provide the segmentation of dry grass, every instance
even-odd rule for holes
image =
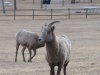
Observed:
[[[56,35],[63,34],[64,34],[69,37],[70,40],[72,44],[72,48],[71,52],[69,66],[68,64],[67,71],[67,75],[100,75],[100,45],[100,17],[98,16],[88,16],[88,19],[83,18],[83,16],[72,16],[72,18],[70,19],[65,18],[61,17],[58,19],[57,17],[53,19],[62,21],[56,25],[56,30],[54,31],[58,34]],[[17,18],[14,22],[13,17],[8,18],[6,17],[2,17],[3,19],[4,20],[0,19],[0,75],[49,75],[49,67],[45,59],[45,54],[46,52],[45,47],[37,50],[37,55],[31,60],[34,62],[30,63],[26,62],[25,64],[22,60],[21,46],[18,54],[18,60],[16,64],[15,61],[15,34],[19,29],[23,29],[31,31],[36,32],[39,34],[40,34],[40,26],[44,24],[45,22],[46,21],[49,23],[54,20],[44,20],[42,19],[45,17],[40,17],[36,18],[41,20],[32,20],[28,17],[17,17]],[[28,50],[26,50],[25,53],[26,60],[28,60],[29,56]],[[24,3],[26,2],[31,3],[29,0],[29,2],[25,0]],[[23,3],[23,1],[20,1],[20,3]],[[62,75],[63,75],[62,71],[61,74]],[[56,67],[55,71],[57,69]],[[28,5],[27,7],[29,7]],[[37,5],[36,7],[38,7]],[[20,7],[20,4],[19,5]],[[26,18],[28,19],[25,19]]]

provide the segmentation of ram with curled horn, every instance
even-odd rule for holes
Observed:
[[[57,75],[60,75],[61,70],[62,66],[63,68],[64,75],[66,75],[66,66],[68,65],[69,61],[70,52],[71,48],[71,43],[69,39],[68,40],[67,36],[63,35],[56,36],[55,32],[54,34],[55,27],[51,25],[53,25],[55,23],[61,22],[59,21],[54,21],[49,24],[50,25],[45,26],[45,24],[42,28],[42,31],[40,36],[38,40],[39,43],[45,43],[46,45],[46,59],[50,67],[50,75],[55,75],[54,68],[55,66],[59,66],[58,67]]]

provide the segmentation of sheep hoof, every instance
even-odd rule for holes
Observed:
[[[15,59],[15,62],[17,62],[17,59]]]
[[[33,62],[30,60],[28,60],[28,62]]]
[[[26,62],[26,60],[22,60],[25,62]]]

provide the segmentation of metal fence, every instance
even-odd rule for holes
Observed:
[[[77,15],[82,15],[86,17],[84,18],[88,18],[88,15],[100,15],[100,9],[91,10],[93,9],[89,10],[91,9],[73,9],[67,8],[69,9],[25,9],[11,10],[6,10],[6,14],[3,14],[2,11],[4,10],[0,10],[0,18],[1,16],[6,18],[7,16],[12,17],[13,17],[13,18],[15,21],[18,16],[23,17],[21,16],[31,17],[34,21],[35,18],[40,16],[40,17],[44,19],[44,16],[49,17],[51,19],[53,19],[54,15],[56,17],[61,17],[59,16],[65,17],[69,19],[72,17],[70,16]]]

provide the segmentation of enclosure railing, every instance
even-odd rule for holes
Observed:
[[[45,16],[50,16],[50,19],[53,19],[53,16],[59,16],[57,17],[62,16],[66,17],[64,16],[68,17],[69,20],[71,16],[74,15],[84,15],[87,19],[88,15],[100,15],[100,9],[90,9],[92,10],[88,9],[73,9],[67,8],[69,9],[24,9],[10,10],[6,10],[6,12],[4,15],[2,11],[4,10],[0,10],[0,16],[13,16],[14,17],[14,21],[15,20],[17,16],[31,16],[34,21],[35,17],[42,16],[42,18]]]

